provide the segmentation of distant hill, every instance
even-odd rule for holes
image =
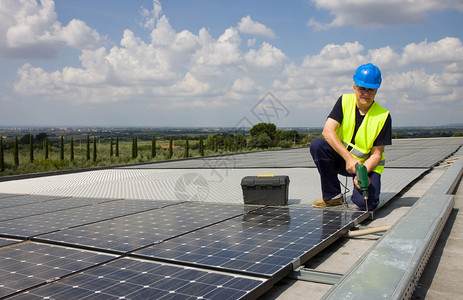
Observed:
[[[441,127],[446,127],[457,128],[461,128],[463,127],[463,123],[453,123],[455,124],[451,124],[440,126]]]

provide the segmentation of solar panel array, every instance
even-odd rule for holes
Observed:
[[[26,242],[28,243],[17,244],[7,247],[0,248],[0,297],[4,297],[33,287],[41,285],[58,278],[68,275],[113,259],[115,258],[109,254],[95,253],[69,248]]]
[[[323,248],[328,239],[336,238],[345,233],[345,228],[352,220],[361,216],[364,212],[344,212],[316,210],[284,207],[284,208],[268,207],[252,211],[239,217],[230,219],[219,223],[140,250],[133,253],[138,256],[179,262],[200,267],[207,267],[256,275],[280,278],[292,270],[292,263],[301,259],[305,261],[309,258],[307,249],[311,249],[311,255],[317,252],[317,247]]]
[[[11,299],[138,299],[142,300],[151,299],[220,299],[229,300],[250,297],[257,290],[266,289],[267,284],[265,279],[247,277],[222,273],[182,266],[161,263],[150,261],[143,261],[130,258],[122,258],[87,270],[45,286],[40,287],[14,297]]]
[[[56,176],[51,180],[44,178],[20,180],[0,183],[0,296],[15,299],[123,299],[253,299],[260,296],[295,267],[302,264],[342,235],[354,224],[362,222],[368,215],[364,212],[345,209],[333,210],[316,210],[308,207],[304,197],[312,201],[319,190],[315,183],[319,180],[307,148],[291,150],[253,153],[179,161]],[[382,198],[390,199],[412,180],[462,146],[462,139],[427,139],[423,140],[395,140],[394,145],[386,150],[388,171],[384,174]],[[281,207],[249,206],[231,203],[243,200],[234,189],[239,189],[239,180],[243,174],[278,167],[292,175],[290,206]],[[192,177],[179,170],[161,170],[157,168],[197,168]],[[204,203],[205,195],[213,200]]]
[[[253,152],[249,153],[226,155],[211,157],[198,158],[187,160],[181,160],[151,163],[121,167],[131,169],[231,169],[264,168],[314,168],[315,164],[309,152],[309,148],[297,148],[274,151]],[[456,151],[463,143],[462,138],[448,138],[444,139],[440,138],[428,138],[424,139],[397,139],[393,140],[393,145],[385,147],[386,163],[385,168],[429,168]]]
[[[281,151],[269,151],[246,153],[235,154],[198,158],[187,160],[182,160],[135,165],[122,167],[131,169],[135,168],[144,169],[163,169],[168,168],[177,169],[215,169],[270,168],[278,167],[283,168],[308,167],[315,167],[308,148],[299,148]]]
[[[283,207],[270,207],[194,202],[101,199],[94,204],[0,221],[0,277],[0,297],[10,297],[14,299],[73,298],[86,299],[110,298],[145,299],[149,298],[170,299],[242,299],[258,297],[293,269],[293,262],[306,260],[343,234],[356,222],[360,222],[368,216],[363,212],[313,210],[309,208]],[[69,203],[72,199],[53,199],[43,198],[41,202],[18,202],[18,207],[45,205],[49,202]],[[4,199],[18,198],[22,201],[28,197],[23,195]]]

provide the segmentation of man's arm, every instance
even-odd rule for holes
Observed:
[[[353,157],[350,153],[344,146],[342,142],[336,133],[336,129],[340,126],[339,122],[331,118],[328,118],[324,126],[322,134],[325,139],[329,144],[346,162],[346,170],[351,174],[355,174],[356,170],[355,165],[362,163]],[[368,165],[367,168],[368,170]]]
[[[364,164],[367,168],[368,172],[369,173],[374,170],[381,160],[383,151],[384,151],[385,146],[373,146],[370,153],[370,157],[364,162]]]
[[[369,158],[364,162],[364,164],[367,168],[367,172],[369,173],[374,170],[381,160],[383,151],[384,151],[385,146],[373,146],[371,150],[371,154]],[[361,189],[359,185],[358,184],[358,180],[356,176],[354,179],[354,185],[359,189]]]

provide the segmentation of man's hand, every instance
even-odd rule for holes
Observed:
[[[325,124],[322,134],[325,139],[328,143],[346,162],[346,169],[351,175],[356,173],[355,165],[361,163],[358,159],[355,159],[345,147],[340,139],[336,133],[337,128],[340,126],[340,123],[335,120],[331,118],[328,118]]]
[[[360,160],[358,160],[350,156],[351,157],[347,160],[346,161],[346,170],[351,174],[356,174],[356,166],[357,164],[361,164]]]
[[[353,181],[356,188],[360,190],[361,190],[361,187],[359,186],[357,176],[355,176]],[[370,178],[368,178],[369,182],[369,186],[371,183]]]

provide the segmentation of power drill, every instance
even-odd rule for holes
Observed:
[[[367,202],[369,195],[369,190],[368,192],[369,184],[369,179],[367,169],[365,165],[361,164],[357,164],[356,167],[356,174],[358,182],[358,184],[362,192],[362,194],[365,200],[366,208],[368,211],[368,202]]]

